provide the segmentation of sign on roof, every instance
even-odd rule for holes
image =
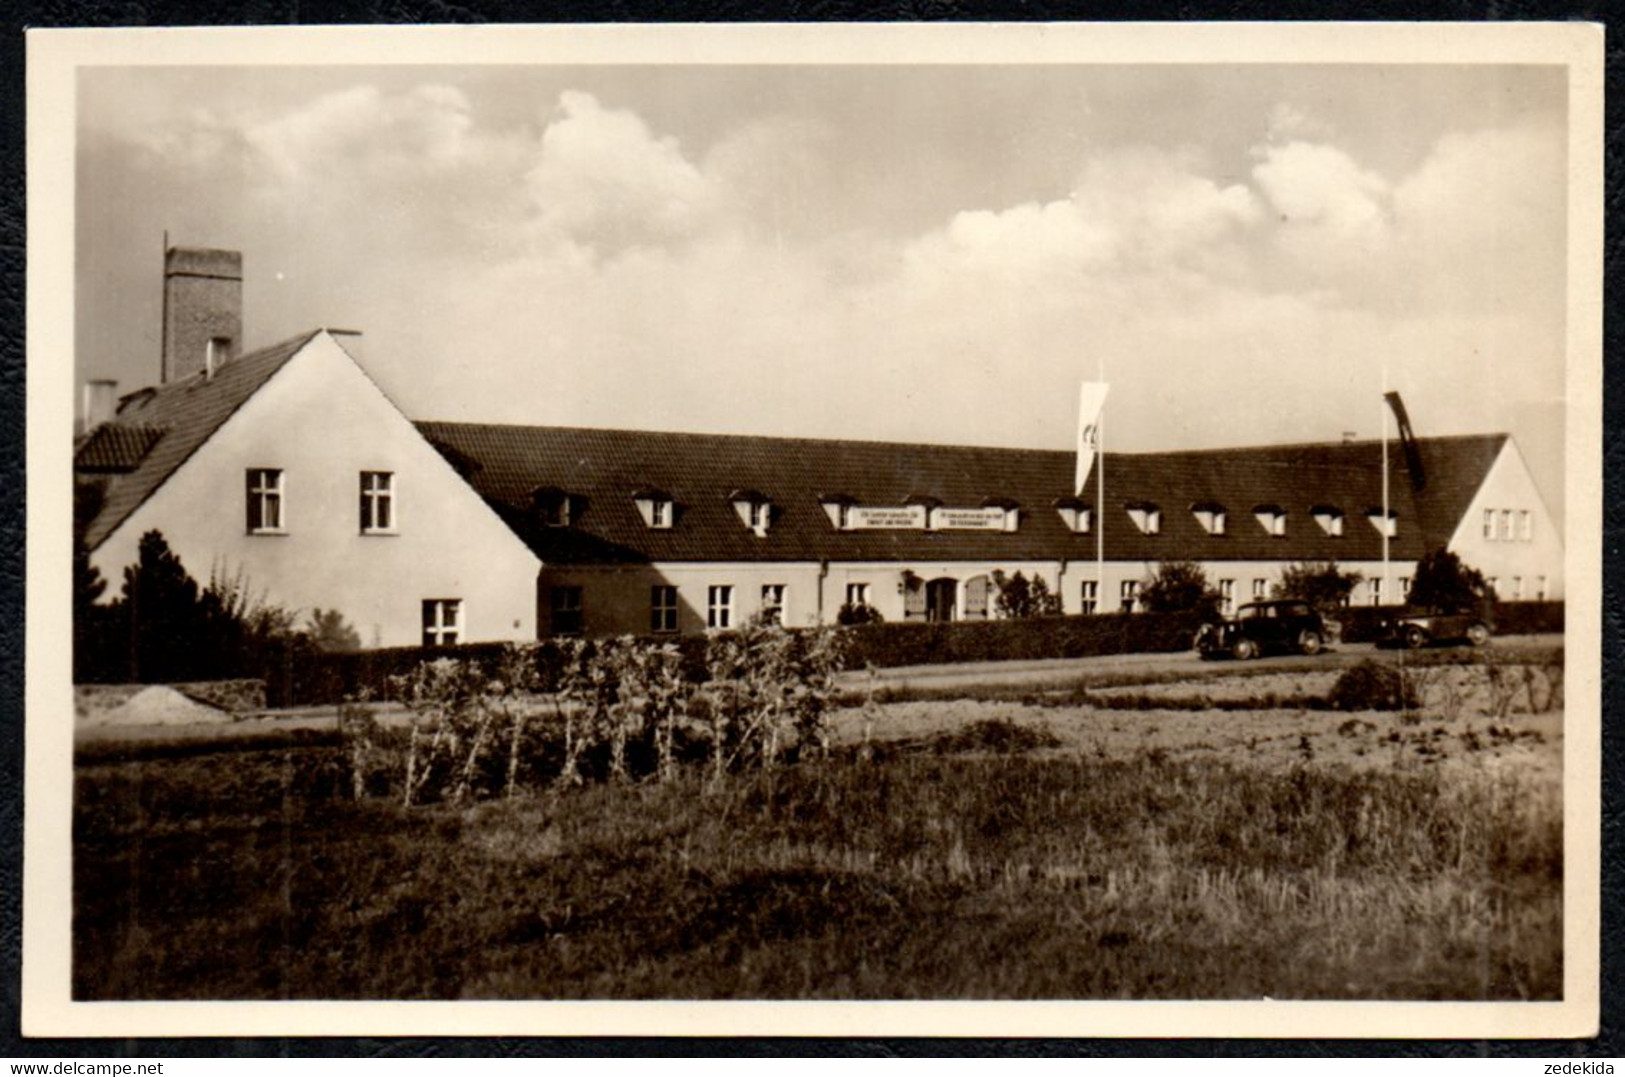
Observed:
[[[922,504],[903,507],[851,506],[846,515],[846,530],[956,530],[1005,531],[1010,527],[1010,511],[1000,507],[972,508],[927,507]]]

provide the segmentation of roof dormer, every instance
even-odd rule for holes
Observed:
[[[1090,533],[1092,526],[1092,506],[1078,497],[1063,497],[1055,500],[1053,504],[1068,530],[1080,534]]]
[[[736,489],[728,495],[728,499],[743,524],[759,537],[765,537],[770,527],[774,513],[771,500],[755,489]]]
[[[641,488],[633,492],[633,499],[639,513],[647,527],[651,529],[670,529],[673,525],[675,513],[675,504],[671,495],[662,490],[651,488]]]
[[[847,530],[850,526],[850,510],[857,500],[844,492],[818,493],[818,500],[832,525],[839,530]]]
[[[1227,516],[1225,507],[1217,501],[1197,501],[1191,505],[1191,510],[1207,534],[1217,536],[1226,534]]]
[[[545,527],[567,527],[574,523],[580,509],[580,499],[574,497],[556,486],[542,485],[532,491],[532,507],[538,521]]]
[[[1380,534],[1384,534],[1389,538],[1397,537],[1397,512],[1390,510],[1385,514],[1382,506],[1376,506],[1368,509],[1366,515],[1371,524]]]
[[[1282,506],[1272,503],[1254,505],[1253,513],[1260,524],[1268,534],[1277,537],[1282,537],[1286,536],[1287,520],[1287,512]]]
[[[1344,512],[1337,506],[1321,504],[1311,507],[1311,514],[1317,523],[1327,535],[1334,537],[1341,537],[1344,532]]]
[[[1125,509],[1136,527],[1144,534],[1151,535],[1160,533],[1161,513],[1160,507],[1155,503],[1144,500],[1127,502]]]

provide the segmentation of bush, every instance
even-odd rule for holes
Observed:
[[[1347,711],[1378,710],[1408,710],[1417,707],[1420,702],[1416,685],[1404,676],[1401,669],[1367,659],[1341,673],[1327,695],[1327,703],[1333,709]]]
[[[1413,605],[1450,611],[1478,609],[1493,599],[1493,592],[1483,574],[1462,562],[1457,554],[1441,547],[1426,553],[1417,564],[1408,600]]]
[[[1299,599],[1309,602],[1314,609],[1323,615],[1341,619],[1345,604],[1353,590],[1364,578],[1359,571],[1342,572],[1334,559],[1324,562],[1302,562],[1293,564],[1283,571],[1280,581],[1272,589],[1272,596],[1279,599]]]
[[[856,603],[846,602],[838,609],[836,621],[838,625],[846,627],[883,622],[884,618],[878,609],[867,603]]]
[[[1139,593],[1145,611],[1153,613],[1195,613],[1208,620],[1216,619],[1222,596],[1211,585],[1200,566],[1190,561],[1164,561],[1159,564],[1155,572]]]
[[[1020,570],[1008,577],[1000,570],[994,570],[991,577],[995,593],[995,609],[1001,617],[1017,619],[1059,615],[1062,611],[1060,596],[1052,593],[1044,579],[1036,575],[1029,581]]]

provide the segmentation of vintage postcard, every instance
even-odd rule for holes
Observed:
[[[1234,25],[514,26],[43,31],[29,33],[29,553],[24,1030],[27,1035],[467,1034],[1586,1037],[1598,1028],[1602,29],[1583,25]]]

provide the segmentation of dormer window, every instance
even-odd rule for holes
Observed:
[[[1089,534],[1092,528],[1092,507],[1081,499],[1073,497],[1066,497],[1055,500],[1054,505],[1068,530],[1080,534]]]
[[[1021,511],[1019,502],[1012,498],[996,495],[991,495],[982,499],[981,508],[985,510],[996,510],[1003,514],[1002,522],[1003,530],[1007,532],[1014,532],[1018,530]]]
[[[674,518],[674,503],[670,495],[661,490],[645,488],[635,491],[633,495],[634,502],[646,526],[652,529],[668,529],[672,527]]]
[[[759,537],[765,537],[772,520],[772,503],[766,496],[754,490],[736,489],[728,497],[743,524]]]
[[[571,496],[558,488],[549,486],[542,486],[533,491],[532,500],[539,521],[546,527],[569,527],[574,521],[575,507]]]
[[[1150,535],[1160,533],[1160,524],[1161,516],[1160,507],[1153,503],[1147,502],[1131,502],[1126,506],[1126,510],[1137,528],[1144,534]]]
[[[1273,504],[1262,504],[1254,507],[1253,513],[1267,533],[1273,536],[1281,537],[1286,535],[1287,519],[1287,514],[1283,507]]]
[[[1317,523],[1328,536],[1339,537],[1343,536],[1344,516],[1341,510],[1334,506],[1324,505],[1317,505],[1312,508],[1311,512]]]
[[[1194,503],[1191,510],[1203,528],[1210,535],[1224,535],[1226,531],[1227,514],[1224,506],[1215,502],[1207,501]]]
[[[1381,506],[1368,509],[1367,516],[1374,528],[1389,538],[1397,537],[1397,513],[1391,510],[1385,515]]]
[[[855,502],[855,498],[843,493],[822,493],[817,496],[820,504],[833,526],[839,530],[847,530],[850,526],[850,511]]]

